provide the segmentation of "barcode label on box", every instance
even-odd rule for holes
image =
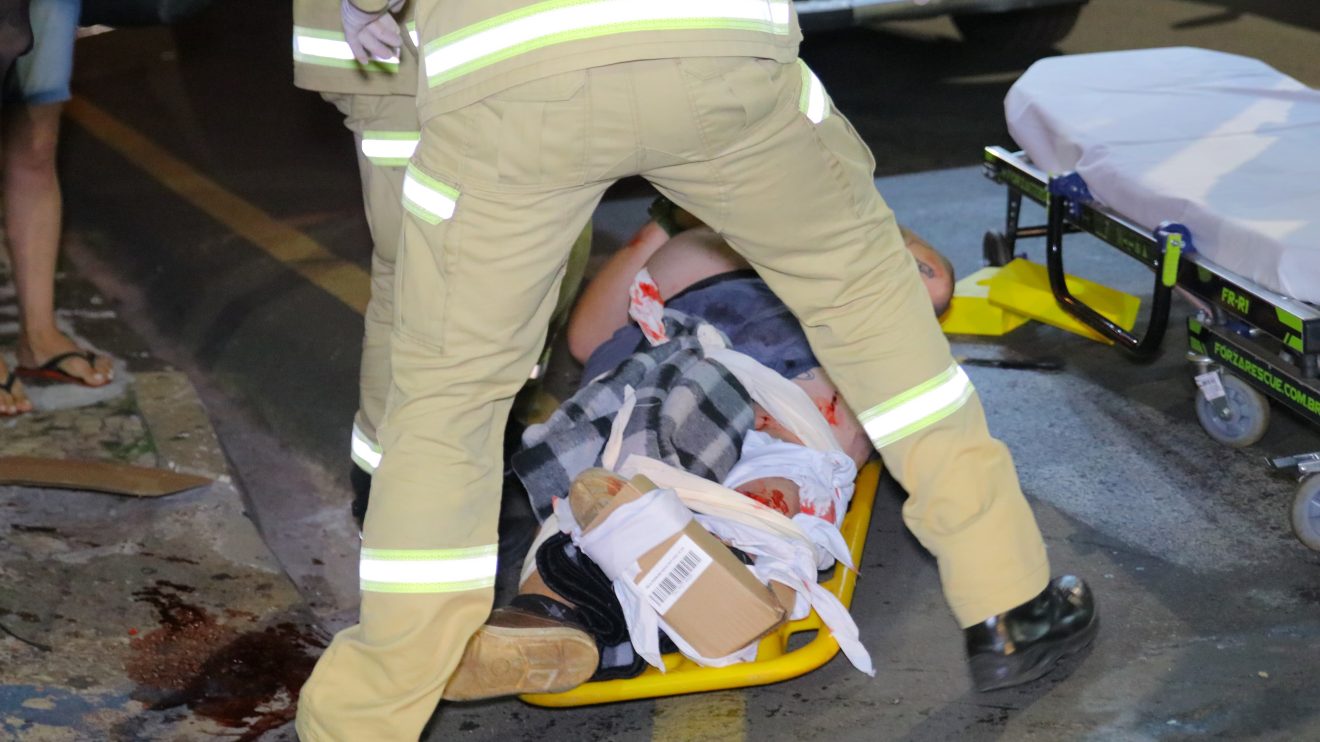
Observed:
[[[712,558],[695,544],[688,536],[684,535],[673,545],[638,584],[648,603],[663,615],[687,590],[712,563]]]

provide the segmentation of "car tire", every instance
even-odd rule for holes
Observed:
[[[954,14],[951,19],[967,43],[1012,51],[1042,51],[1050,49],[1069,34],[1079,18],[1082,5],[1057,5],[993,13]]]

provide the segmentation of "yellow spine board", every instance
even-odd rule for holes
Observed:
[[[1023,259],[1017,259],[1000,269],[998,273],[988,281],[988,299],[990,304],[1096,341],[1112,345],[1112,341],[1097,333],[1068,314],[1059,306],[1053,295],[1045,267]],[[1075,276],[1065,276],[1066,284],[1071,295],[1128,331],[1134,326],[1140,305],[1138,297]]]
[[[960,334],[990,336],[1003,335],[1026,323],[1029,318],[989,303],[989,283],[1001,270],[996,267],[986,267],[957,281],[949,309],[939,318],[944,334]]]

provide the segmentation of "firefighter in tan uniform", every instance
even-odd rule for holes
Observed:
[[[394,275],[403,213],[402,188],[405,169],[420,137],[416,99],[418,79],[417,36],[409,4],[394,2],[391,18],[398,32],[398,47],[359,64],[344,33],[340,3],[335,0],[294,0],[292,41],[295,86],[320,93],[344,115],[346,127],[354,134],[366,215],[373,242],[371,266],[371,296],[366,312],[361,364],[359,409],[353,423],[349,455],[361,471],[372,475],[381,458],[376,429],[384,415],[385,401],[390,382],[389,341],[394,313]],[[590,247],[590,225],[582,230],[574,247],[570,273],[555,316],[564,317],[583,274]]]
[[[397,54],[359,64],[344,36],[339,3],[329,0],[293,0],[293,49],[295,86],[319,92],[345,116],[345,124],[354,134],[367,219],[373,242],[371,269],[371,296],[366,310],[361,365],[359,409],[353,424],[350,452],[353,460],[365,473],[372,474],[380,458],[376,427],[384,416],[386,394],[389,383],[389,338],[393,315],[394,267],[400,235],[403,171],[420,137],[415,98],[417,79],[417,44],[410,39],[403,41]],[[404,16],[398,20],[410,29],[410,19]]]
[[[613,181],[637,173],[711,227],[747,258],[802,322],[815,353],[858,415],[893,476],[907,489],[904,522],[937,559],[946,600],[963,631],[975,686],[983,690],[1034,680],[1091,639],[1098,622],[1086,584],[1071,576],[1051,579],[1043,542],[1005,446],[990,436],[972,383],[951,356],[892,215],[874,187],[871,154],[797,55],[800,35],[792,0],[421,0],[414,4],[421,48],[417,104],[423,133],[403,183],[404,219],[392,344],[393,379],[360,566],[363,600],[359,624],[336,635],[303,690],[297,730],[308,740],[415,740],[491,607],[503,420],[544,339],[572,239]],[[382,0],[357,0],[350,14],[383,12]]]

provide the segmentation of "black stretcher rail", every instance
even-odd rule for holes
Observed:
[[[1167,321],[1171,288],[1178,286],[1211,305],[1223,325],[1237,321],[1249,327],[1252,337],[1259,342],[1261,334],[1268,335],[1279,346],[1279,352],[1291,358],[1301,378],[1317,378],[1320,349],[1320,311],[1308,304],[1286,297],[1212,263],[1195,252],[1191,234],[1174,225],[1158,236],[1091,200],[1083,182],[1071,175],[1050,177],[1030,164],[1022,154],[993,146],[984,149],[985,176],[1009,188],[1005,230],[999,252],[1001,256],[1011,256],[1018,238],[1045,236],[1047,245],[1047,265],[1052,288],[1063,309],[1114,341],[1117,345],[1138,358],[1148,358],[1158,349]],[[1062,251],[1064,235],[1074,232],[1087,232],[1145,265],[1155,273],[1151,315],[1145,332],[1140,338],[1118,327],[1069,294],[1063,279]],[[1018,223],[1023,195],[1047,208],[1047,225],[1022,227]]]

